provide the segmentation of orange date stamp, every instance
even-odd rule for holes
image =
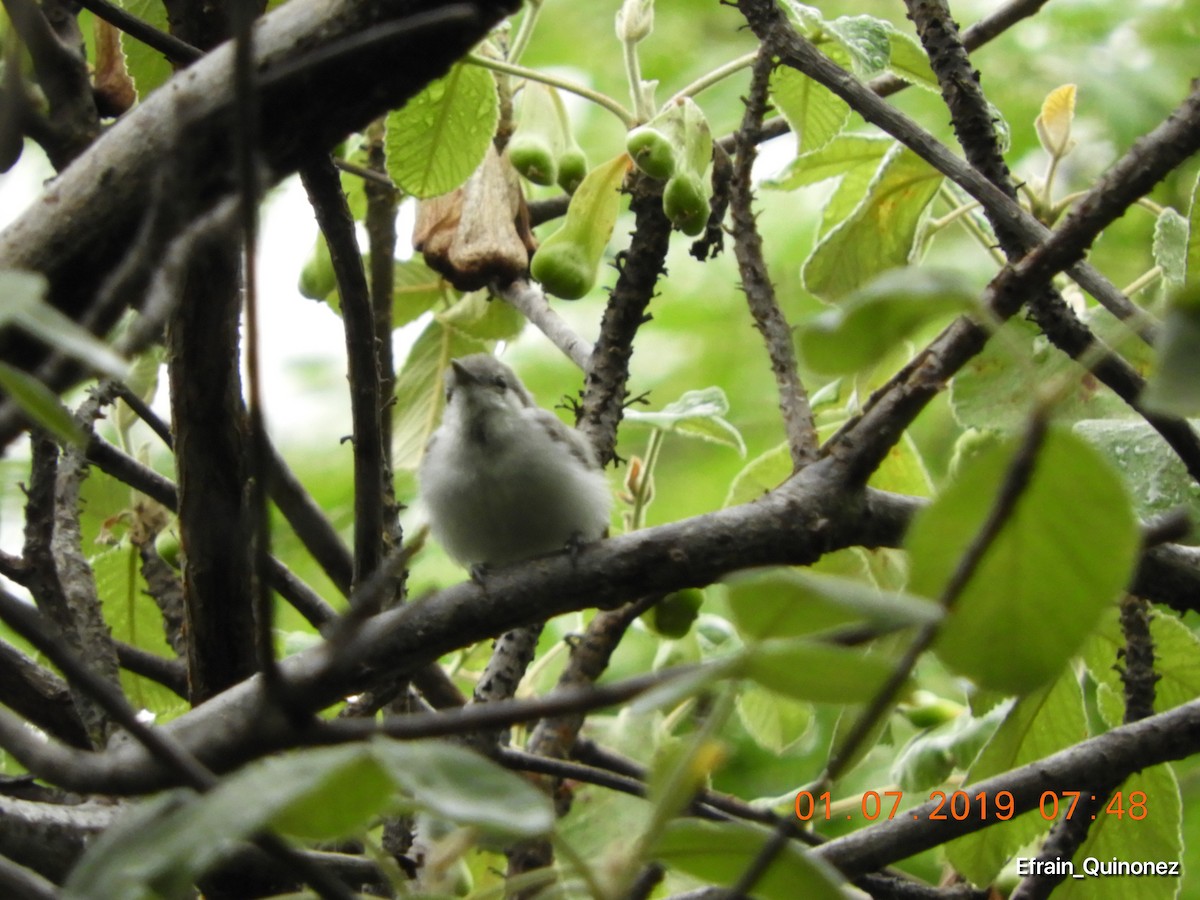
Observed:
[[[900,810],[905,794],[901,790],[867,791],[860,796],[857,811],[845,799],[834,802],[829,791],[818,794],[803,790],[796,794],[794,806],[796,817],[802,821],[845,819],[861,818],[870,821],[910,815],[914,819],[963,821],[969,819],[1005,821],[1017,815],[1017,806],[1013,793],[1003,790],[992,793],[981,791],[973,795],[961,790],[948,793],[940,790],[931,791],[925,800],[933,806],[907,811]],[[1138,822],[1148,816],[1148,797],[1143,791],[1115,792],[1102,809],[1093,810],[1098,796],[1078,791],[1043,791],[1037,808],[1044,820],[1053,821],[1061,816],[1068,819],[1085,812],[1093,821],[1099,816],[1109,816],[1120,819],[1126,816]]]

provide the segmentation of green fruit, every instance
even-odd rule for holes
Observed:
[[[541,185],[553,185],[558,177],[558,169],[551,146],[537,134],[529,133],[521,134],[517,133],[511,138],[507,148],[509,158],[516,170],[529,181]]]
[[[676,151],[668,137],[652,125],[642,125],[627,134],[626,149],[637,167],[648,176],[663,180],[670,178],[676,171]]]
[[[704,597],[703,592],[697,589],[692,588],[671,593],[665,597],[650,610],[646,621],[650,628],[662,636],[672,639],[684,638],[698,617]]]
[[[558,242],[554,244],[547,242],[535,253],[530,266],[530,273],[542,286],[545,291],[562,299],[573,300],[581,298],[592,288],[596,280],[597,268],[589,259],[580,245],[568,242]]]
[[[507,146],[509,158],[519,173],[536,185],[553,185],[558,177],[558,161],[567,147],[568,133],[563,104],[554,89],[542,83],[529,81],[522,90],[520,112],[516,128]]]
[[[558,168],[557,183],[567,194],[573,194],[582,182],[588,172],[588,160],[583,151],[577,145],[571,144],[558,160]]]
[[[663,196],[663,210],[674,226],[689,236],[696,236],[704,231],[711,211],[710,205],[703,181],[691,172],[678,172],[667,183]]]
[[[169,530],[164,530],[155,537],[155,548],[160,558],[170,566],[176,569],[181,568],[180,557],[181,545],[178,535]]]
[[[318,236],[312,254],[304,266],[299,277],[298,289],[302,296],[312,300],[323,301],[337,289],[336,279],[328,246],[322,234]]]
[[[588,173],[572,197],[562,225],[542,243],[530,263],[531,274],[547,292],[564,299],[577,299],[587,293],[595,282],[600,261],[615,224],[620,202],[619,189],[629,168],[629,157],[623,153]]]

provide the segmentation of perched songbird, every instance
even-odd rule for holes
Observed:
[[[488,354],[475,354],[452,361],[446,375],[446,404],[442,422],[430,440],[418,472],[422,497],[429,513],[432,532],[453,559],[471,567],[504,564],[563,549],[573,542],[599,540],[608,528],[612,494],[587,439],[537,404],[511,369]]]

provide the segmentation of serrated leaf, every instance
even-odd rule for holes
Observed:
[[[1179,784],[1170,765],[1158,765],[1134,774],[1121,785],[1122,805],[1128,810],[1130,794],[1140,790],[1146,799],[1146,816],[1139,819],[1107,813],[1098,814],[1083,843],[1076,852],[1077,861],[1174,861],[1188,858],[1182,839],[1183,812]],[[1177,896],[1182,878],[1165,873],[1151,877],[1102,877],[1067,878],[1054,893],[1056,900],[1155,900]],[[1076,872],[1087,875],[1087,868],[1076,862]]]
[[[837,374],[853,373],[876,362],[923,325],[968,311],[975,307],[975,290],[965,277],[954,271],[907,268],[886,272],[842,299],[838,307],[827,311],[800,326],[796,333],[797,349],[802,362],[818,371]]]
[[[388,172],[394,182],[406,192],[419,198],[438,196],[461,186],[482,162],[495,130],[498,119],[498,103],[493,75],[484,68],[459,63],[445,76],[432,82],[401,109],[388,114],[386,146]]]
[[[884,71],[888,65],[891,53],[890,33],[892,26],[883,20],[867,15],[843,16],[825,23],[824,30],[846,51],[852,71],[861,79],[867,80]]]
[[[845,219],[822,237],[803,267],[805,286],[819,297],[831,301],[843,296],[886,270],[906,265],[915,252],[919,227],[926,209],[941,185],[942,176],[908,149],[898,147],[889,153],[859,204]]]
[[[154,90],[170,79],[174,71],[172,65],[161,52],[121,31],[120,42],[125,55],[127,68],[134,81],[138,96],[143,101]],[[166,5],[160,0],[121,0],[119,6],[125,11],[162,32],[170,32]]]
[[[1055,682],[1024,697],[1014,705],[968,772],[966,783],[975,783],[1050,755],[1087,737],[1081,690],[1073,672],[1065,670]],[[1035,838],[1049,829],[1050,823],[1035,814],[1021,815],[945,844],[947,856],[955,868],[976,884],[990,884],[1009,859]]]
[[[1150,621],[1150,632],[1155,652],[1154,670],[1158,678],[1154,686],[1154,711],[1159,714],[1200,697],[1200,637],[1171,614],[1152,611]],[[1125,716],[1124,690],[1120,659],[1126,643],[1118,612],[1114,609],[1106,616],[1102,625],[1089,639],[1081,655],[1092,676],[1100,687],[1099,698],[1100,711],[1108,724],[1113,726],[1123,723]]]
[[[746,451],[744,442],[739,431],[723,417],[729,412],[728,400],[723,390],[716,386],[687,392],[677,400],[655,412],[629,409],[625,414],[625,420],[670,432],[702,439],[732,447],[744,456]]]
[[[550,798],[521,776],[460,745],[438,741],[404,742],[378,739],[373,745],[373,755],[384,767],[394,782],[406,792],[420,809],[462,825],[473,825],[493,834],[512,839],[537,837],[547,833],[554,827],[555,817]]]
[[[1152,249],[1154,261],[1161,269],[1165,287],[1170,292],[1180,289],[1186,281],[1188,272],[1188,264],[1189,223],[1180,214],[1170,207],[1165,207],[1158,216],[1155,225]]]
[[[842,131],[849,119],[850,110],[847,104],[819,83],[791,68],[779,67],[771,74],[770,93],[772,102],[780,111],[797,137],[798,153],[808,153],[824,147]]]
[[[1139,546],[1137,522],[1121,479],[1098,452],[1064,426],[1050,426],[1039,452],[1030,478],[996,539],[991,544],[941,629],[934,650],[949,666],[985,687],[1011,693],[1027,692],[1054,678],[1097,625],[1103,612],[1129,583]],[[905,541],[911,560],[910,590],[928,597],[938,597],[993,506],[1017,445],[1014,439],[986,449],[962,468],[957,479],[916,518]],[[1088,510],[1088,528],[1080,527],[1076,511]],[[996,635],[1011,635],[1020,639],[998,641]]]
[[[1066,155],[1072,147],[1071,132],[1075,108],[1076,87],[1073,83],[1060,86],[1049,93],[1044,101],[1040,113],[1035,122],[1035,128],[1042,146],[1051,157],[1060,158]]]
[[[414,344],[397,378],[395,394],[396,400],[394,416],[394,464],[397,470],[415,470],[430,436],[437,427],[444,401],[444,375],[451,359],[488,350],[488,343],[468,336],[435,320],[428,325]]]
[[[87,442],[87,437],[72,415],[51,390],[33,376],[0,361],[0,390],[9,395],[33,421],[48,431],[60,442],[83,448]]]
[[[862,580],[793,569],[777,568],[750,572],[733,576],[727,581],[730,607],[741,633],[750,638],[764,639],[808,635],[849,625],[866,623],[878,627],[891,629],[934,623],[942,617],[941,609],[926,598],[900,592],[886,592]]]
[[[738,671],[740,675],[784,696],[799,700],[821,703],[842,704],[865,702],[875,696],[890,675],[895,663],[881,654],[799,638],[762,640],[743,651]]]
[[[800,33],[806,36],[810,36],[823,27],[825,23],[823,15],[818,8],[799,3],[795,0],[783,0],[782,5],[788,17]]]
[[[1137,515],[1143,519],[1149,519],[1180,507],[1188,511],[1193,521],[1200,521],[1200,488],[1191,477],[1181,460],[1163,441],[1161,435],[1148,423],[1140,419],[1089,419],[1075,423],[1074,430],[1106,457],[1112,465],[1120,471],[1128,487]]]
[[[730,888],[772,838],[772,832],[764,827],[742,823],[715,823],[683,818],[669,823],[653,852],[655,858],[710,885]],[[795,842],[788,842],[755,885],[754,896],[763,900],[795,900],[798,896],[810,900],[844,900],[848,895],[840,886],[843,879],[826,863],[799,848]]]

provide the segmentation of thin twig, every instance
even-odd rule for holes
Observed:
[[[548,303],[544,293],[539,286],[526,280],[517,280],[498,290],[497,295],[518,310],[579,368],[586,371],[592,349]]]
[[[751,82],[741,127],[737,134],[730,203],[734,247],[744,291],[757,328],[764,340],[779,394],[779,406],[794,470],[802,468],[818,457],[819,442],[806,390],[799,378],[791,328],[779,306],[762,251],[762,243],[752,206],[752,169],[756,157],[757,140],[768,100],[769,77],[774,64],[771,52],[764,45],[754,62]]]
[[[384,516],[383,512],[384,466],[380,387],[374,318],[366,277],[350,211],[335,168],[326,156],[303,167],[301,176],[328,244],[339,289],[348,356],[350,395],[354,437],[355,528],[354,537],[354,579],[357,584],[378,567],[383,555]]]

